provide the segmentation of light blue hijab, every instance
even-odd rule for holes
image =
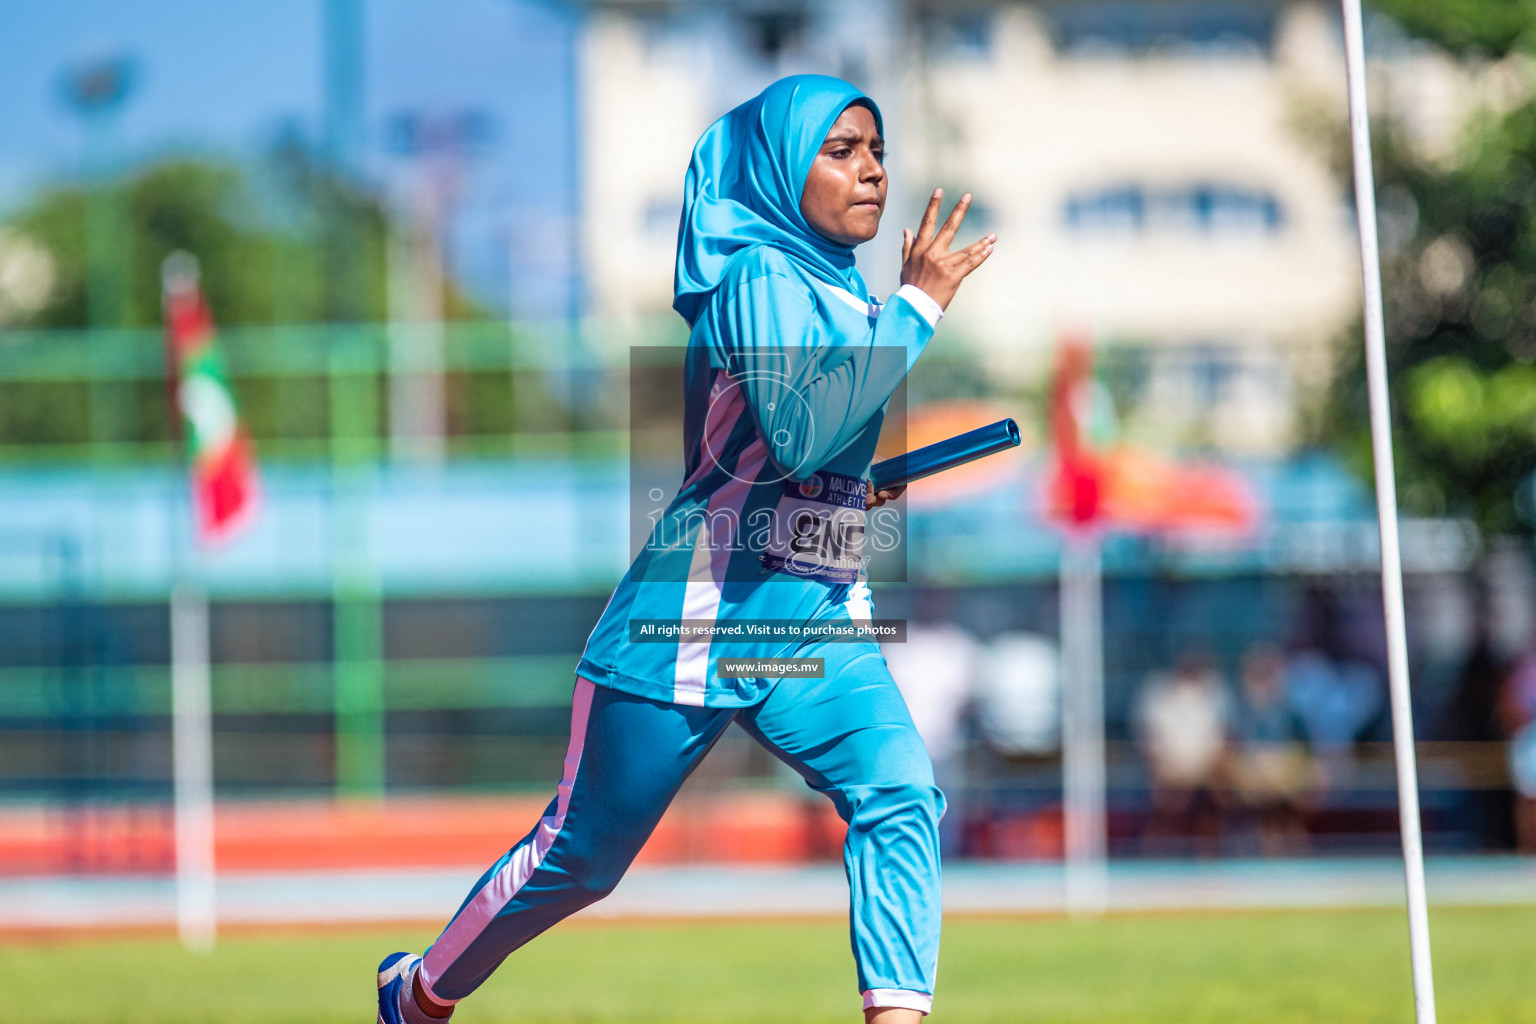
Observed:
[[[779,80],[711,125],[697,142],[685,181],[683,209],[678,238],[673,307],[691,326],[708,295],[719,284],[732,257],[744,249],[762,243],[774,246],[812,275],[838,286],[863,291],[854,266],[853,249],[825,238],[804,221],[799,206],[806,177],[828,131],[845,108],[857,102],[870,108],[880,129],[882,118],[874,102],[847,82],[829,76],[797,75]]]

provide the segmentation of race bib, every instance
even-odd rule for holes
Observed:
[[[857,581],[861,567],[866,515],[866,483],[861,477],[822,471],[811,475],[802,481],[784,480],[784,491],[775,508],[772,530],[761,559],[766,569],[827,583],[851,583]]]

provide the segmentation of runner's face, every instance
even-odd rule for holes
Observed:
[[[884,144],[871,111],[867,107],[855,105],[845,109],[830,129],[808,173],[800,202],[801,213],[812,228],[830,240],[852,247],[875,237],[886,198],[887,180],[884,165]]]

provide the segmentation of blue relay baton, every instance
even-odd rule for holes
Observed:
[[[912,482],[990,455],[1019,446],[1021,442],[1021,434],[1016,420],[1009,418],[874,464],[871,468],[871,482],[875,492],[907,485]]]

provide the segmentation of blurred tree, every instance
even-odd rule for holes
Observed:
[[[340,320],[336,288],[328,288],[323,230],[328,212],[343,208],[356,231],[355,282],[363,282],[361,309],[364,321],[383,321],[387,314],[386,213],[380,200],[327,172],[316,150],[296,131],[281,133],[260,164],[250,169],[211,159],[172,159],[144,166],[120,183],[100,186],[122,189],[128,222],[122,259],[131,283],[123,327],[152,328],[161,323],[160,265],[168,253],[183,249],[199,257],[204,288],[220,326]],[[83,328],[89,324],[87,258],[88,185],[69,182],[42,191],[0,225],[0,328]],[[84,381],[0,381],[0,447],[41,443],[82,444],[91,438],[90,394]],[[284,375],[237,379],[241,407],[258,439],[324,439],[329,431],[325,383],[320,377]],[[117,441],[157,441],[169,436],[160,382],[135,381],[114,385],[125,406],[110,435]],[[507,392],[505,371],[487,370],[464,375],[478,399],[459,412],[458,432],[482,434],[505,431],[508,412],[489,397]],[[451,319],[481,318],[485,312],[451,281],[444,288],[444,315]],[[90,343],[79,335],[68,342]]]
[[[1536,525],[1536,509],[1520,499],[1536,466],[1536,99],[1529,95],[1508,110],[1475,114],[1465,144],[1453,160],[1428,159],[1415,152],[1400,127],[1383,118],[1373,142],[1384,251],[1383,281],[1400,497],[1405,510],[1421,515],[1470,515],[1486,535],[1531,531]],[[1526,0],[1384,0],[1374,5],[1411,32],[1468,61],[1484,61],[1529,53],[1536,40],[1536,5]],[[1352,328],[1324,416],[1318,422],[1318,439],[1342,445],[1357,468],[1369,478],[1371,462],[1363,348],[1358,325]],[[1348,130],[1339,124],[1332,133],[1332,148],[1342,183],[1349,180]]]
[[[130,221],[124,260],[130,268],[131,290],[127,326],[150,326],[160,323],[160,263],[170,252],[183,248],[199,257],[210,302],[221,324],[324,320],[321,258],[315,241],[301,230],[275,228],[266,221],[244,174],[236,166],[209,160],[175,160],[148,165],[124,183]],[[49,301],[23,322],[32,327],[73,327],[87,324],[85,246],[86,193],[79,185],[65,185],[45,191],[10,218],[10,229],[49,252],[55,277]],[[345,204],[363,229],[357,259],[363,263],[364,319],[382,319],[385,309],[383,260],[385,219],[379,203],[320,174],[295,172],[286,186],[303,189],[302,205],[318,208]]]
[[[1501,57],[1530,42],[1536,13],[1530,0],[1373,0],[1368,7],[1390,17],[1411,34],[1435,43],[1451,53],[1463,57],[1474,56]]]

